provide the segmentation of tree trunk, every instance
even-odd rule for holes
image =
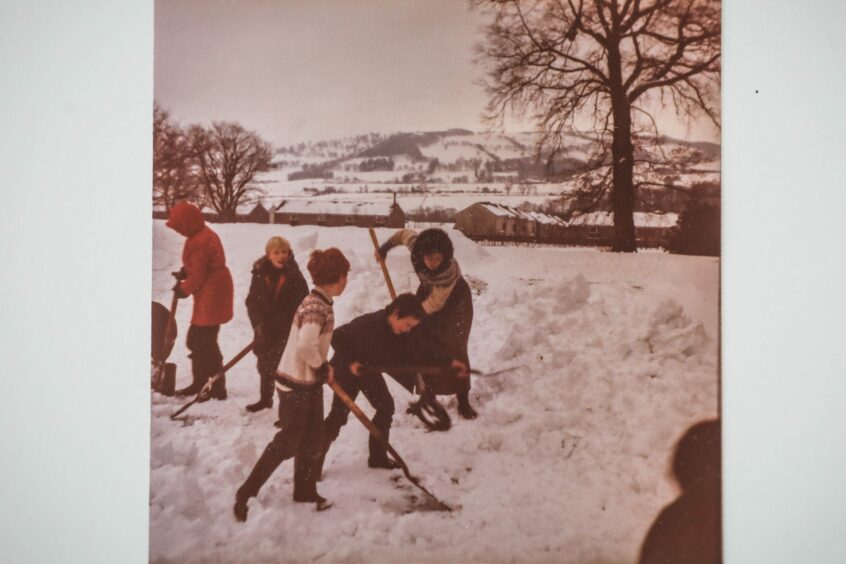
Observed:
[[[623,85],[620,55],[618,49],[609,49],[609,78],[612,84],[611,95],[613,122],[612,161],[613,178],[612,191],[612,204],[614,224],[614,232],[612,251],[619,252],[633,252],[637,251],[633,213],[634,208],[633,157],[631,110],[626,91]]]

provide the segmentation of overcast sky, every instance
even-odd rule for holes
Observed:
[[[483,88],[475,83],[483,77],[481,69],[473,65],[473,46],[479,39],[480,14],[471,11],[464,0],[157,0],[155,6],[155,50],[154,87],[156,100],[183,123],[208,123],[213,120],[236,120],[278,145],[377,131],[382,132],[434,130],[461,127],[481,132],[485,127],[480,118],[486,99]],[[720,133],[703,121],[687,127],[666,114],[658,117],[664,134],[683,138],[718,141]],[[526,123],[515,123],[512,129],[531,129]]]

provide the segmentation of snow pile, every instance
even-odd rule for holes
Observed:
[[[448,433],[425,433],[419,421],[404,411],[411,394],[388,380],[397,407],[391,441],[428,489],[456,508],[450,513],[426,511],[418,492],[397,472],[367,470],[367,433],[352,417],[329,454],[320,491],[336,504],[329,512],[316,513],[310,505],[292,503],[292,463],[284,462],[251,505],[248,523],[236,524],[231,512],[234,494],[274,432],[275,410],[248,415],[242,407],[257,398],[259,380],[250,356],[228,374],[229,401],[194,405],[182,422],[167,418],[182,401],[153,395],[151,461],[150,560],[162,562],[380,561],[453,562],[482,561],[633,562],[652,519],[677,493],[666,472],[673,444],[690,424],[717,413],[717,261],[660,254],[619,255],[581,250],[479,246],[451,229],[457,257],[473,290],[475,313],[470,352],[472,365],[490,375],[474,378],[471,397],[481,416],[473,422],[457,418],[454,398],[441,398],[454,420]],[[252,338],[243,302],[249,285],[249,268],[271,235],[281,234],[290,240],[302,266],[311,249],[338,245],[352,262],[350,284],[335,306],[338,324],[385,305],[388,295],[367,233],[364,229],[242,225],[217,225],[235,281],[236,317],[221,329],[220,343],[227,360]],[[154,225],[154,297],[165,304],[183,240],[158,221]],[[177,317],[181,336],[170,360],[178,363],[179,386],[190,381],[190,366],[183,343],[190,316],[190,300],[181,302]],[[387,260],[398,293],[417,286],[406,249],[394,249]],[[371,408],[362,397],[358,402],[369,415]],[[380,241],[392,231],[379,229]]]

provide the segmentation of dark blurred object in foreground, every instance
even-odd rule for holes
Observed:
[[[664,508],[653,523],[643,543],[639,563],[644,564],[722,563],[721,509],[721,430],[719,420],[708,420],[696,424],[689,428],[677,444],[672,465],[673,473],[682,490],[678,498]]]

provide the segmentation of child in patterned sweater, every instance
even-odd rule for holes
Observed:
[[[334,327],[333,298],[342,294],[346,286],[350,263],[337,248],[313,251],[307,266],[314,284],[314,289],[301,303],[294,317],[288,341],[277,370],[276,385],[279,397],[279,416],[281,428],[267,446],[247,479],[237,492],[233,510],[238,521],[246,521],[249,498],[257,495],[261,487],[284,460],[294,457],[294,486],[293,499],[297,502],[315,502],[318,511],[326,509],[332,505],[316,491],[317,467],[323,448],[323,383],[333,381],[334,375],[327,358]]]

